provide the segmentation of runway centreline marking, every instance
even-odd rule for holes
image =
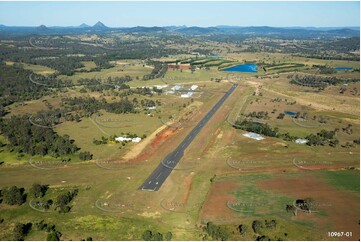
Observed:
[[[224,102],[233,92],[237,87],[239,85],[234,83],[232,86],[225,94],[213,107],[207,114],[193,129],[187,136],[178,146],[174,151],[170,153],[165,157],[151,174],[138,189],[143,190],[151,191],[155,191],[159,190],[159,189],[183,156],[185,150],[191,143],[195,137],[201,131],[203,126],[202,122],[207,123],[217,110],[221,107]],[[171,168],[163,165],[169,161],[173,162]],[[155,182],[151,181],[158,181],[155,186]]]

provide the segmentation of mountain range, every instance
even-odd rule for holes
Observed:
[[[114,33],[118,32],[133,33],[162,34],[175,34],[197,36],[209,36],[228,35],[251,36],[288,37],[298,38],[329,37],[359,37],[360,33],[360,27],[280,27],[258,26],[250,26],[246,27],[221,25],[213,27],[201,27],[195,26],[189,27],[185,26],[143,27],[145,26],[127,27],[108,27],[99,21],[92,26],[91,26],[84,23],[78,26],[70,26],[66,27],[56,26],[49,27],[42,25],[36,27],[20,26],[10,26],[0,25],[0,36],[27,35],[31,35],[35,34],[39,35],[72,34],[101,33]]]

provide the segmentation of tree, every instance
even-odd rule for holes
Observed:
[[[91,160],[93,156],[90,152],[86,151],[87,152],[80,152],[79,154],[79,158],[84,161],[87,160]]]
[[[58,195],[56,203],[58,209],[59,208],[59,213],[65,213],[69,212],[71,208],[68,204],[73,198],[77,195],[78,191],[76,188],[74,191],[66,193],[67,194],[62,194]]]
[[[56,202],[58,206],[62,206],[67,205],[69,201],[69,197],[65,194],[60,194],[59,196],[58,194],[57,201],[58,202]]]
[[[56,231],[51,231],[49,234],[48,232],[47,239],[45,240],[50,241],[60,241],[60,237],[62,236],[61,232],[54,230]]]
[[[224,229],[219,226],[216,225],[212,222],[208,222],[205,229],[206,229],[206,232],[214,239],[221,240],[223,241],[228,239],[229,235],[229,233]]]
[[[166,241],[170,241],[172,238],[172,233],[171,232],[167,232],[165,235],[165,239]]]
[[[262,227],[262,222],[258,220],[254,220],[252,224],[252,228],[255,233],[260,234],[260,230],[263,226]]]
[[[283,119],[285,115],[284,113],[280,113],[277,117],[277,119]]]
[[[16,223],[14,229],[13,229],[15,240],[23,240],[25,236],[29,233],[32,228],[32,223],[23,224],[21,223]]]
[[[158,233],[153,234],[152,241],[163,241],[163,235],[161,233],[157,232]]]
[[[265,226],[270,229],[275,229],[277,225],[277,224],[276,220],[270,220],[272,221],[265,220]]]
[[[48,186],[46,185],[41,185],[37,183],[34,183],[32,186],[31,191],[32,195],[36,198],[39,198],[44,196],[48,188]]]
[[[153,231],[147,230],[143,233],[143,240],[147,241],[151,241],[152,239],[152,235],[153,237],[152,232]]]
[[[256,239],[256,241],[271,241],[272,239],[265,235],[261,235],[263,236],[258,236]]]
[[[14,228],[13,231],[14,235],[14,239],[18,241],[23,240],[25,235],[25,225],[21,223],[16,223]]]
[[[15,204],[19,205],[23,204],[26,200],[26,196],[24,193],[24,189],[22,188],[18,188],[15,186],[13,186],[9,188],[4,190],[3,193],[3,199],[4,203],[11,205],[15,205]]]
[[[241,235],[245,235],[248,229],[246,225],[242,224],[238,226],[238,229]]]

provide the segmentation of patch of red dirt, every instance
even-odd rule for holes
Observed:
[[[202,155],[206,154],[208,150],[212,147],[216,140],[218,136],[221,131],[221,130],[219,127],[214,134],[204,150],[202,151],[201,155]]]
[[[192,186],[192,178],[193,178],[192,174],[190,174],[184,177],[184,182],[185,192],[183,196],[183,199],[182,199],[185,204],[188,200]]]
[[[142,161],[150,158],[151,155],[155,154],[155,153],[159,148],[162,144],[163,144],[169,139],[179,132],[182,129],[166,128],[158,134],[146,148],[142,151],[140,155],[130,161]]]
[[[152,142],[150,145],[151,148],[156,148],[157,146],[165,141],[171,137],[176,133],[176,131],[175,129],[167,128],[164,130],[156,136],[156,137]]]
[[[229,193],[233,191],[238,187],[237,183],[229,181],[223,181],[221,182],[217,182],[213,184],[207,197],[206,201],[203,206],[200,213],[200,219],[206,222],[209,221],[216,221],[220,222],[223,221],[228,222],[232,219],[239,219],[239,214],[233,211],[226,206],[227,202],[234,200],[234,197]]]

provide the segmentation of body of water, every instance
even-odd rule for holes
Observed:
[[[292,116],[296,116],[297,113],[296,112],[288,111],[283,112],[287,115]]]
[[[353,68],[345,67],[338,67],[334,68],[334,70],[339,71],[349,71],[353,70]]]
[[[257,73],[257,65],[255,64],[242,64],[240,65],[239,65],[224,69],[224,71],[229,72],[242,72]]]

